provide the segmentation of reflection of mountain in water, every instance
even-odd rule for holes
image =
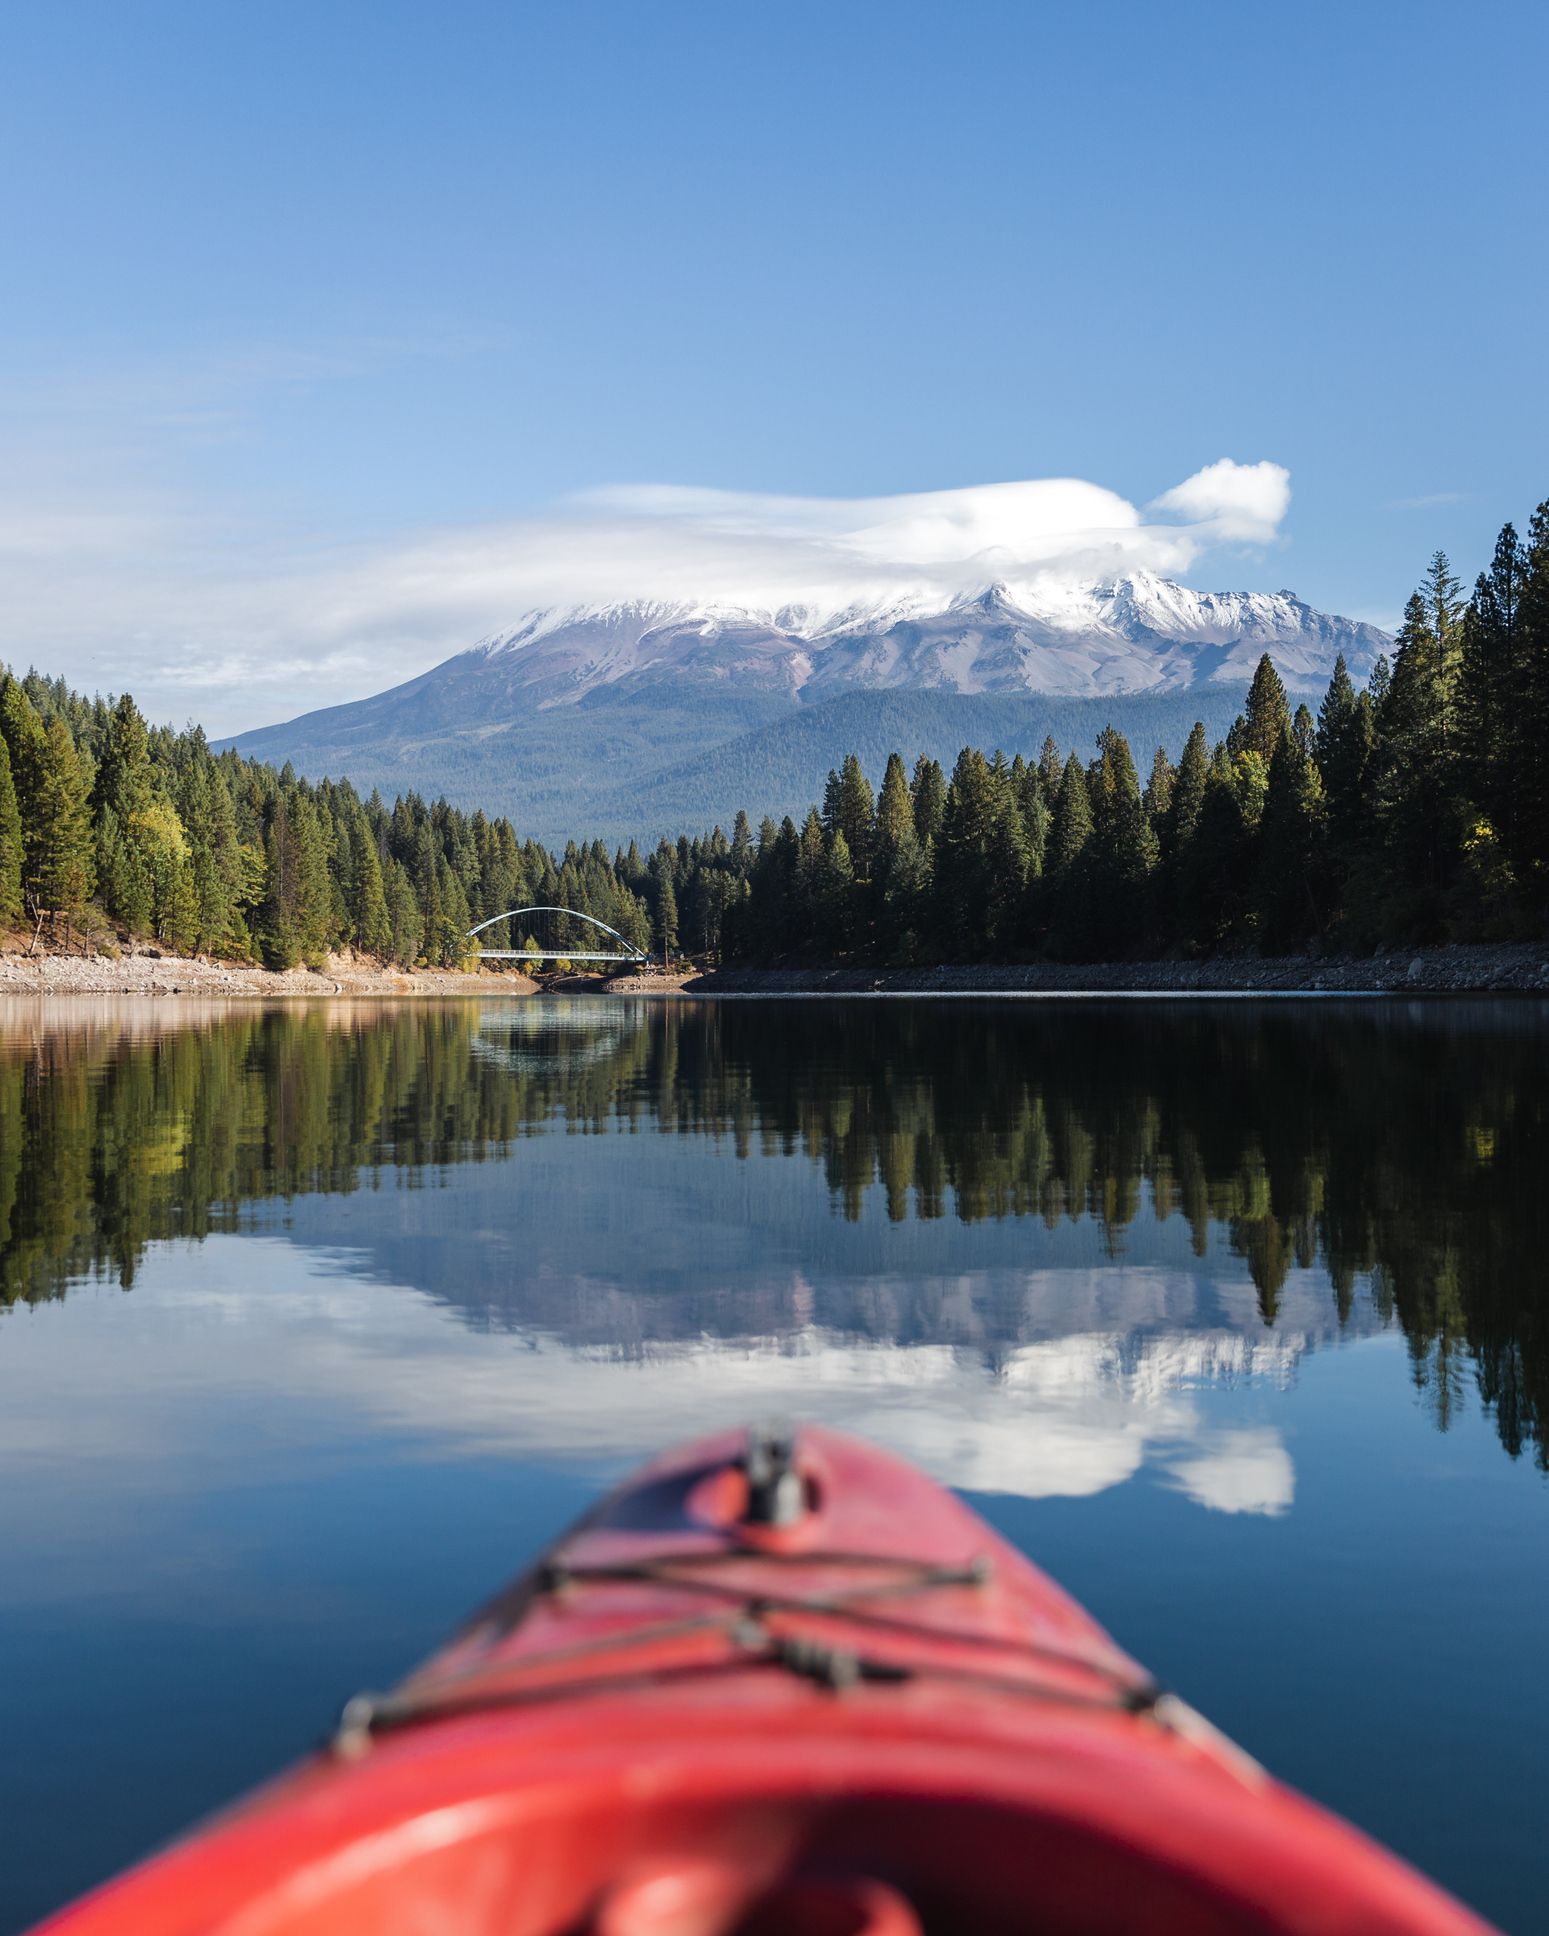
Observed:
[[[1471,1369],[1509,1450],[1542,1443],[1549,1374],[1542,1273],[1549,1024],[1538,1004],[1180,1005],[1095,1002],[588,1004],[230,1013],[183,1027],[17,1009],[0,1020],[0,1292],[9,1300],[53,1295],[93,1270],[130,1282],[147,1241],[284,1220],[300,1240],[362,1251],[382,1275],[423,1287],[474,1321],[636,1361],[725,1342],[807,1337],[965,1351],[1001,1370],[1035,1347],[1078,1338],[1134,1381],[1251,1372],[1256,1357],[1397,1320],[1441,1424]],[[1197,1373],[1179,1371],[1178,1354],[1208,1346]]]

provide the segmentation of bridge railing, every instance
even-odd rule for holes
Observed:
[[[586,923],[617,941],[624,952],[579,951],[565,944],[545,945],[515,949],[479,949],[481,958],[491,960],[526,960],[561,959],[569,961],[645,963],[648,959],[646,953],[617,931],[597,918],[570,908],[544,905],[512,909],[488,918],[468,931],[466,938],[472,941],[483,931],[500,923],[538,915],[555,915]]]

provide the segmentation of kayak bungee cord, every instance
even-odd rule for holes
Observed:
[[[348,1759],[362,1751],[374,1736],[409,1727],[514,1708],[734,1674],[762,1664],[782,1669],[836,1693],[864,1684],[901,1685],[923,1680],[937,1680],[986,1692],[1003,1693],[1064,1706],[1154,1716],[1170,1727],[1175,1699],[1154,1683],[1127,1684],[1114,1678],[1106,1692],[1087,1693],[1001,1674],[931,1662],[885,1661],[802,1637],[768,1632],[746,1616],[724,1621],[710,1617],[676,1631],[723,1631],[739,1650],[729,1657],[527,1686],[490,1687],[470,1698],[458,1699],[455,1681],[449,1694],[439,1687],[428,1690],[430,1697],[356,1695],[346,1703],[328,1745],[335,1754]],[[523,1666],[542,1667],[557,1656],[535,1656]]]
[[[651,1585],[728,1599],[730,1610],[642,1626],[526,1656],[513,1665],[519,1684],[489,1687],[483,1665],[391,1696],[358,1694],[345,1704],[331,1742],[335,1752],[353,1755],[376,1733],[497,1709],[736,1671],[760,1664],[774,1665],[836,1692],[860,1684],[900,1684],[926,1678],[1064,1704],[1143,1714],[1173,1703],[1156,1682],[1127,1675],[1109,1663],[1044,1642],[957,1628],[928,1627],[873,1611],[860,1603],[956,1587],[983,1588],[993,1576],[989,1560],[979,1555],[965,1564],[936,1564],[909,1557],[825,1550],[785,1553],[733,1546],[663,1554],[650,1561],[571,1565],[558,1555],[540,1565],[511,1615],[487,1623],[489,1632],[515,1632],[537,1604],[588,1586]],[[776,1632],[764,1624],[769,1616],[811,1616],[871,1630],[896,1641],[971,1646],[1094,1675],[1106,1685],[1091,1693],[986,1670],[956,1667],[932,1660],[885,1660],[799,1634]],[[533,1685],[523,1684],[555,1667],[649,1648],[665,1641],[720,1634],[737,1648],[733,1656]],[[818,1595],[780,1594],[701,1576],[705,1570],[738,1563],[771,1567],[868,1569],[903,1575]],[[477,1679],[487,1684],[469,1699],[460,1690]]]

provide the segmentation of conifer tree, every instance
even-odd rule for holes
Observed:
[[[31,809],[35,815],[31,859],[31,880],[25,884],[36,907],[64,922],[66,941],[81,917],[95,885],[88,782],[64,718],[56,715],[45,728],[37,766],[37,781]]]
[[[1320,930],[1326,917],[1322,863],[1323,791],[1317,767],[1292,730],[1285,731],[1269,768],[1266,799],[1258,844],[1256,894],[1260,946],[1264,952],[1279,953],[1300,945]]]
[[[864,881],[870,877],[875,836],[875,805],[873,791],[856,755],[852,753],[845,756],[838,777],[835,818],[832,823],[832,832],[844,834],[856,879]]]
[[[392,929],[380,858],[368,825],[362,815],[352,830],[354,902],[351,911],[351,925],[356,945],[365,953],[385,959],[392,950]]]
[[[23,851],[20,815],[12,774],[8,746],[4,736],[0,734],[0,927],[10,927],[20,922],[23,915],[22,878]]]
[[[1374,724],[1375,735],[1370,768],[1372,831],[1382,850],[1380,872],[1392,918],[1402,931],[1428,936],[1438,932],[1461,810],[1453,796],[1451,723],[1455,707],[1456,657],[1434,631],[1433,616],[1439,606],[1445,614],[1447,599],[1434,583],[1410,596],[1399,631],[1389,682]]]
[[[22,830],[24,899],[30,895],[29,885],[36,871],[39,818],[36,806],[36,796],[41,770],[44,739],[44,726],[21,683],[8,672],[0,672],[0,736],[6,744]]]
[[[264,838],[265,896],[257,919],[257,935],[265,965],[274,970],[293,969],[301,959],[298,876],[296,844],[283,792],[274,801]]]
[[[1549,502],[1540,502],[1530,522],[1527,543],[1527,566],[1521,598],[1521,640],[1517,743],[1520,750],[1520,819],[1518,867],[1528,904],[1540,917],[1549,909]]]
[[[1179,891],[1184,858],[1197,833],[1205,793],[1210,755],[1203,722],[1195,721],[1185,743],[1172,793],[1162,845],[1170,876],[1170,892],[1175,896]]]
[[[1177,780],[1177,771],[1164,746],[1159,745],[1155,750],[1149,778],[1143,796],[1143,801],[1148,821],[1160,847],[1169,822],[1173,793]]]
[[[162,848],[168,829],[151,814],[156,801],[146,725],[131,696],[121,695],[110,714],[94,786],[92,806],[100,832],[97,848],[97,870],[106,911],[132,933],[146,934],[155,926],[153,870],[167,863]]]
[[[896,752],[889,755],[877,808],[874,880],[878,901],[878,918],[886,948],[893,957],[908,951],[907,939],[915,923],[928,878],[915,826],[913,805],[903,762]]]
[[[1049,923],[1051,952],[1079,955],[1086,945],[1089,925],[1086,869],[1093,832],[1093,819],[1085,769],[1074,751],[1066,761],[1051,827],[1046,874],[1048,892],[1040,897]]]
[[[1125,736],[1109,725],[1098,737],[1099,754],[1087,777],[1093,833],[1090,853],[1092,941],[1102,953],[1120,953],[1148,940],[1150,885],[1160,850],[1144,804],[1131,752]]]
[[[1040,752],[1037,769],[1045,804],[1052,818],[1063,776],[1064,764],[1056,740],[1050,735],[1045,738]]]
[[[676,957],[679,947],[678,906],[671,865],[658,856],[652,867],[655,877],[655,923],[654,944],[665,961]]]
[[[1337,655],[1332,679],[1319,711],[1314,754],[1324,785],[1331,838],[1335,855],[1349,855],[1363,832],[1365,786],[1374,740],[1373,711],[1368,694],[1357,695],[1343,653]]]
[[[1187,910],[1187,939],[1195,949],[1209,953],[1225,946],[1240,934],[1252,833],[1245,820],[1240,772],[1225,742],[1213,749],[1196,835],[1188,850],[1181,871],[1184,904]],[[1257,760],[1256,754],[1240,756]]]
[[[1283,731],[1289,729],[1291,717],[1285,688],[1269,655],[1264,653],[1258,662],[1243,713],[1228,740],[1228,750],[1234,755],[1246,751],[1256,754],[1261,761],[1266,775]]]
[[[946,782],[943,770],[938,762],[922,754],[917,760],[913,771],[911,789],[914,807],[916,832],[922,851],[929,854],[940,834],[946,803]]]
[[[745,810],[739,808],[734,819],[731,847],[731,858],[734,871],[739,879],[745,879],[750,871],[754,856],[754,846],[749,816]]]

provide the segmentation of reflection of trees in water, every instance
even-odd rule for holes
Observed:
[[[0,1299],[46,1298],[93,1270],[128,1283],[149,1240],[240,1228],[245,1207],[266,1198],[375,1188],[388,1168],[414,1188],[438,1167],[506,1155],[520,1137],[561,1121],[573,1134],[642,1129],[727,1140],[739,1155],[799,1151],[822,1170],[837,1213],[854,1220],[874,1195],[890,1218],[1094,1219],[1115,1255],[1145,1208],[1186,1222],[1198,1254],[1218,1230],[1244,1260],[1270,1324],[1290,1268],[1323,1262],[1342,1319],[1364,1279],[1382,1313],[1401,1324],[1438,1423],[1447,1424],[1471,1366],[1508,1450],[1544,1446],[1549,1380],[1543,1277],[1549,1144],[1549,1025],[1536,1006],[1499,1003],[1442,1008],[1034,1003],[744,1003],[691,1005],[348,1008],[264,1011],[137,1028],[119,1018],[0,1021]],[[910,1308],[902,1329],[924,1336],[931,1313]]]

